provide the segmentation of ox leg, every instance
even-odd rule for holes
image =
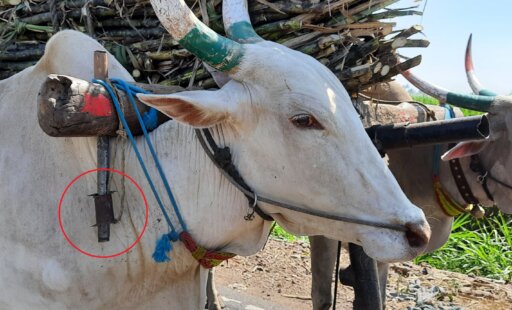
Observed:
[[[311,296],[312,295],[313,310],[328,310],[332,305],[332,292],[331,290],[333,273],[335,265],[337,246],[338,241],[331,240],[321,236],[310,236],[311,258],[312,284]]]
[[[389,264],[381,262],[377,262],[377,266],[379,277],[379,283],[381,296],[382,308],[385,309],[386,299],[386,294],[387,280]]]
[[[351,269],[353,272],[353,284],[355,297],[353,304],[353,309],[362,310],[369,310],[382,309],[381,292],[379,282],[379,275],[377,269],[377,262],[371,258],[367,256],[362,247],[354,244],[349,244],[349,252],[351,263]]]
[[[206,286],[207,293],[207,305],[206,309],[211,310],[220,310],[225,307],[224,306],[224,305],[221,298],[216,289],[214,279],[214,270],[215,269],[211,268],[208,273],[207,288]]]

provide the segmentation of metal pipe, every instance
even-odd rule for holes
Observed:
[[[486,115],[458,118],[448,120],[436,121],[412,124],[408,123],[403,123],[384,125],[376,125],[366,128],[367,133],[379,151],[383,151],[392,149],[439,144],[462,142],[463,141],[484,139],[488,137],[490,133],[489,121]]]

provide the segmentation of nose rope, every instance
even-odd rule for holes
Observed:
[[[253,191],[247,189],[242,186],[231,176],[229,172],[225,170],[215,158],[215,154],[213,154],[210,148],[214,150],[219,148],[215,145],[208,145],[203,136],[201,130],[197,129],[195,131],[198,139],[205,152],[210,159],[225,177],[239,190],[245,195],[250,197],[254,200],[256,200],[289,210],[317,217],[340,221],[367,226],[387,229],[396,231],[405,232],[409,230],[404,225],[385,223],[337,215],[308,209],[283,202],[274,200],[258,194],[257,196]],[[214,139],[208,139],[209,141]]]

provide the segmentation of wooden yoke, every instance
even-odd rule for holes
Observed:
[[[53,137],[112,136],[116,136],[119,125],[119,121],[109,95],[103,86],[79,79],[63,75],[50,74],[41,87],[37,98],[38,112],[38,118],[40,126],[45,133]],[[116,91],[119,101],[131,130],[134,135],[138,135],[142,132],[135,113],[125,93],[121,91]],[[129,83],[156,94],[173,93],[185,90],[178,86],[166,86],[137,83]],[[137,105],[142,115],[149,110],[148,106],[137,100]],[[169,119],[159,112],[157,123],[161,124]]]

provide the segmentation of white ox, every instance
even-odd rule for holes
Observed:
[[[512,124],[511,114],[512,102],[511,97],[498,97],[495,103],[481,109],[491,111],[488,115],[492,129],[490,138],[485,141],[480,141],[461,143],[446,154],[445,158],[460,158],[462,167],[472,191],[476,198],[485,205],[491,205],[495,203],[503,212],[512,213],[512,190],[492,179],[488,179],[488,187],[494,198],[494,202],[489,199],[478,179],[478,174],[470,169],[470,160],[469,155],[478,154],[481,158],[483,166],[498,180],[506,184],[512,184],[512,178],[508,172],[512,170],[512,147],[510,139]],[[426,252],[431,252],[441,247],[447,240],[451,231],[453,217],[446,214],[437,202],[432,184],[433,146],[388,151],[388,166],[406,194],[414,203],[422,208],[433,231]],[[312,261],[312,297],[314,309],[319,310],[329,309],[332,303],[331,280],[336,257],[337,241],[318,236],[310,237]],[[411,101],[412,99],[398,83],[393,82],[370,90],[367,94],[376,99],[399,101]],[[456,186],[447,161],[442,161],[440,167],[440,179],[447,193],[459,203],[464,205],[464,201]],[[405,73],[421,90],[442,100],[447,100],[439,95],[447,92],[416,78],[409,73]],[[382,300],[384,303],[388,263],[378,262],[378,266]],[[484,91],[472,73],[472,67],[468,71],[468,78],[475,93],[490,93]],[[436,119],[444,119],[444,109],[432,107],[436,114]],[[453,104],[464,106],[460,101],[449,101]],[[463,117],[462,113],[457,108],[456,113],[457,117]],[[478,108],[478,100],[471,107]],[[472,64],[471,60],[467,57],[466,64]],[[482,97],[473,99],[483,99],[484,103],[489,101]]]
[[[273,43],[258,40],[251,44],[240,44],[218,36],[198,21],[182,1],[152,1],[155,10],[173,36],[211,65],[227,72],[233,80],[217,91],[194,91],[165,96],[140,96],[145,101],[177,120],[163,125],[151,133],[158,154],[179,202],[182,214],[192,235],[200,245],[248,256],[262,249],[271,225],[258,217],[249,223],[243,219],[247,211],[247,199],[224,178],[202,150],[194,135],[193,127],[211,127],[216,141],[231,148],[235,163],[241,174],[258,194],[305,207],[309,210],[403,226],[407,231],[403,232],[336,221],[286,210],[263,203],[261,208],[291,233],[305,235],[322,235],[362,245],[371,256],[382,261],[407,260],[423,252],[430,233],[423,213],[407,199],[371,144],[341,84],[331,72],[311,57]],[[156,240],[167,228],[153,198],[149,196],[150,210],[148,228],[140,243],[126,255],[108,260],[92,259],[74,250],[59,233],[57,211],[59,196],[68,182],[83,171],[94,168],[96,161],[96,138],[49,138],[38,128],[35,101],[40,84],[49,73],[66,74],[87,80],[93,77],[92,52],[103,49],[96,41],[76,32],[66,31],[57,34],[48,42],[44,56],[37,64],[0,83],[0,197],[1,201],[0,226],[1,278],[0,309],[58,309],[139,308],[200,309],[204,304],[206,273],[179,241],[175,243],[169,263],[156,264],[151,257]],[[125,170],[150,193],[129,143],[112,141],[115,151],[114,168]],[[141,228],[135,224],[143,221],[143,212],[130,210],[129,219],[112,226],[111,244],[127,244],[134,240]],[[96,253],[104,254],[107,245],[98,245],[93,229],[78,237]],[[72,227],[84,220],[84,207],[66,210],[66,218]],[[131,80],[129,75],[110,55],[110,76]],[[88,178],[74,191],[83,197],[96,191],[95,180]],[[122,192],[124,204],[128,204],[137,197],[132,192]],[[148,159],[147,149],[143,148],[143,156]]]

